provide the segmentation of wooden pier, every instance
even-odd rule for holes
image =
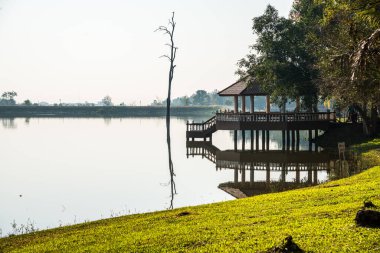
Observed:
[[[271,112],[270,101],[270,95],[261,90],[260,84],[255,83],[248,86],[247,79],[243,78],[220,92],[218,96],[230,96],[234,97],[234,111],[218,111],[215,116],[206,121],[201,123],[187,122],[186,137],[188,141],[197,139],[208,140],[212,141],[212,134],[219,130],[226,130],[243,131],[248,130],[255,131],[258,136],[258,131],[262,131],[263,141],[270,138],[263,138],[269,136],[269,131],[282,131],[283,140],[290,145],[295,145],[299,138],[299,131],[305,130],[309,131],[309,139],[312,140],[314,131],[314,137],[318,136],[319,131],[326,131],[336,119],[335,112],[301,112],[299,98],[296,102],[297,105],[294,112],[286,112],[286,107],[283,105],[280,112]],[[257,112],[254,105],[256,96],[266,96],[266,110],[263,112]],[[246,104],[246,97],[250,97],[250,104],[248,109]],[[241,105],[240,111],[239,104]]]

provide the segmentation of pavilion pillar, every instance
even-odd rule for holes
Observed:
[[[270,166],[269,162],[267,162],[266,167],[266,182],[269,183],[270,183]]]
[[[254,131],[252,130],[250,131],[251,137],[251,149],[253,152],[254,148]]]
[[[252,94],[250,97],[250,113],[254,113],[254,97]]]
[[[242,112],[245,113],[246,111],[246,96],[243,95],[242,98]]]
[[[259,150],[259,130],[256,130],[256,135],[255,133],[256,139],[256,150]]]
[[[237,130],[234,130],[234,150],[237,151]]]
[[[313,176],[314,184],[318,184],[318,168],[319,167],[315,166],[315,170],[313,171],[314,173],[313,172],[314,175]]]
[[[245,138],[246,140],[245,135],[245,130],[242,130],[242,151],[245,151]]]
[[[238,96],[234,96],[234,113],[238,113]]]
[[[241,182],[244,183],[245,183],[246,179],[245,180],[246,176],[246,171],[244,166],[242,166],[242,178]]]
[[[300,183],[300,168],[298,162],[296,165],[296,183]]]
[[[270,97],[268,94],[266,97],[266,113],[270,113]]]

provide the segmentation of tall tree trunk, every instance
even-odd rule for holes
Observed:
[[[377,132],[377,125],[378,117],[377,108],[376,106],[372,106],[371,109],[371,121],[372,125],[370,133],[372,134],[370,135],[375,135]]]
[[[370,125],[370,120],[367,114],[367,106],[364,102],[362,108],[360,105],[356,104],[353,105],[355,110],[358,112],[362,119],[363,129],[363,133],[368,136],[369,134],[370,136],[370,130],[369,123]]]

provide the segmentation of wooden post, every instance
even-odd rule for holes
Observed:
[[[269,130],[267,130],[266,133],[266,150],[269,150],[269,145],[270,141],[269,134]]]
[[[300,183],[300,170],[298,162],[296,165],[296,183]]]
[[[287,149],[288,151],[290,148],[290,130],[286,130],[286,135]]]
[[[256,150],[259,150],[259,130],[256,130]]]
[[[318,136],[318,129],[315,129],[315,141],[316,139]],[[316,141],[314,147],[315,148],[315,152],[319,151],[318,150],[318,147],[316,143]]]
[[[237,130],[234,130],[234,150],[237,151]]]
[[[242,183],[245,183],[246,179],[245,181],[245,174],[246,172],[244,166],[242,166]]]
[[[250,186],[252,187],[254,184],[254,170],[253,163],[251,163],[250,168]]]
[[[238,96],[234,96],[234,113],[238,113]]]
[[[312,183],[312,179],[313,165],[312,164],[308,164],[308,183],[312,184],[310,183]]]
[[[262,130],[262,150],[265,150],[265,130]]]
[[[266,113],[270,113],[270,97],[268,94],[266,97]]]
[[[254,149],[254,131],[252,130],[250,131],[251,137],[251,151],[255,150]]]
[[[246,96],[243,95],[242,98],[242,112],[245,113],[246,111]]]
[[[254,113],[254,96],[250,96],[250,113]]]
[[[300,147],[300,131],[298,130],[296,130],[296,150],[299,151]]]
[[[285,150],[285,132],[286,131],[282,130],[282,150]]]
[[[245,130],[242,130],[242,149],[244,152],[245,148]]]
[[[238,181],[238,170],[236,167],[234,170],[234,181],[237,185]]]
[[[318,184],[318,168],[319,167],[315,166],[314,175],[314,179],[313,177],[314,183],[314,184]]]
[[[284,163],[282,163],[282,167],[281,174],[282,182],[286,183],[284,182],[286,182],[286,177],[285,168],[286,168]]]
[[[270,183],[270,166],[269,162],[267,162],[266,167],[266,182],[269,183]]]
[[[309,139],[308,137],[309,141],[309,151],[312,151],[312,130],[309,129],[308,131]]]
[[[292,149],[294,152],[295,148],[295,130],[292,130],[292,136],[291,139],[292,137],[291,143]]]

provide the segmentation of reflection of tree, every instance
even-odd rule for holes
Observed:
[[[112,119],[110,118],[103,118],[104,122],[107,126],[110,125]]]
[[[169,208],[169,209],[173,209],[173,206],[174,196],[177,192],[176,193],[176,188],[174,178],[175,177],[174,168],[171,155],[171,147],[170,128],[170,116],[167,116],[166,120],[167,134],[168,155],[169,165],[170,178],[171,196],[171,202]]]
[[[17,125],[15,123],[14,118],[5,118],[1,119],[3,127],[5,128],[12,129],[16,129],[17,127]]]

